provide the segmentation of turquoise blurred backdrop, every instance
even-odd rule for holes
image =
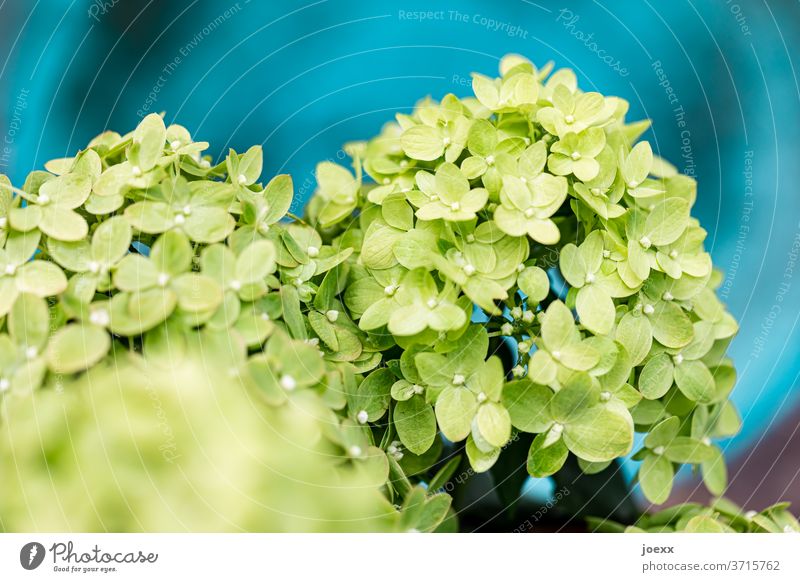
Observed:
[[[420,97],[470,93],[470,71],[495,74],[499,58],[510,51],[524,54],[540,65],[550,60],[576,70],[583,88],[621,96],[631,101],[629,119],[651,118],[654,127],[647,135],[660,155],[700,180],[696,215],[709,231],[708,244],[716,264],[726,275],[720,292],[743,327],[730,349],[740,374],[733,397],[744,417],[743,431],[727,445],[739,463],[753,456],[763,436],[788,422],[794,448],[770,453],[794,472],[774,496],[797,498],[800,450],[796,436],[800,365],[800,263],[800,90],[797,72],[800,56],[800,2],[724,0],[530,2],[526,0],[483,1],[256,1],[7,0],[0,5],[0,85],[5,113],[0,171],[17,181],[52,157],[68,156],[105,128],[127,131],[146,113],[156,111],[188,127],[196,138],[211,141],[214,156],[257,143],[264,144],[266,175],[287,171],[294,176],[299,208],[314,190],[314,164],[325,159],[341,160],[344,141],[371,137],[397,111],[409,111]]]

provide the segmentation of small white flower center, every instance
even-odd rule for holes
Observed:
[[[663,454],[665,450],[663,446],[659,446],[652,450],[657,455],[663,455]]]
[[[335,310],[329,310],[327,311],[326,311],[325,315],[329,322],[333,323],[336,322],[339,316],[339,311]]]
[[[391,183],[391,182],[389,178],[384,178],[382,181],[383,185],[387,185]]]
[[[571,159],[575,161],[579,160],[581,157],[581,156],[580,152],[574,151],[571,154]]]
[[[182,214],[187,215],[191,215],[192,211],[192,209],[190,205],[185,205],[182,210]]]
[[[88,270],[92,273],[97,274],[100,270],[100,263],[97,261],[91,260],[88,264]]]
[[[640,245],[644,248],[647,249],[651,247],[652,243],[652,241],[646,236],[642,236],[639,240]]]
[[[295,278],[293,282],[296,287],[299,287],[303,285],[304,281],[300,278]]]
[[[516,270],[519,274],[520,273],[525,270],[526,267],[525,267],[524,263],[521,263],[517,265]]]
[[[11,264],[7,264],[4,270],[5,275],[13,276],[16,272],[16,265]]]
[[[525,176],[521,176],[523,177],[520,177],[520,181],[525,184],[527,184],[528,181],[526,177]]]
[[[356,445],[353,445],[348,448],[348,455],[351,457],[360,457],[362,454],[362,448]]]
[[[157,284],[162,287],[166,285],[169,281],[169,275],[165,273],[160,273],[157,277]]]
[[[285,374],[280,377],[279,383],[284,390],[291,391],[295,389],[297,384],[295,379],[291,375]]]
[[[243,174],[239,174],[237,180],[239,184],[246,184],[248,180],[246,176]]]
[[[601,188],[597,187],[593,187],[595,188],[591,188],[590,191],[593,195],[598,196],[602,194],[602,192]]]
[[[611,393],[608,391],[602,391],[600,395],[600,401],[603,402],[607,402],[609,401],[611,397]]]
[[[531,218],[533,217],[535,213],[535,209],[532,207],[528,207],[524,212],[525,217],[527,218]]]
[[[239,291],[241,289],[242,285],[240,281],[238,280],[232,280],[229,285],[230,288],[235,291]]]
[[[98,326],[103,327],[107,326],[110,322],[110,316],[108,311],[104,309],[97,309],[99,310],[92,311],[89,318],[91,323]]]
[[[709,445],[711,445],[711,440],[710,438],[706,436],[701,439],[703,443],[704,444],[708,446]]]
[[[462,268],[464,272],[467,276],[471,276],[472,275],[476,272],[476,267],[471,264],[467,263],[469,264],[465,264]]]
[[[264,321],[269,321],[270,319],[269,313],[263,312],[260,314],[260,318]],[[316,339],[315,337],[314,339]]]
[[[10,381],[6,378],[0,378],[0,392],[2,392],[7,391],[10,387]]]
[[[482,390],[477,396],[477,401],[480,403],[484,402],[487,400],[487,396]]]
[[[674,356],[673,360],[676,365],[680,365],[684,360],[684,356],[679,353]]]
[[[185,216],[182,214],[176,214],[174,218],[174,223],[177,225],[183,225],[185,222]]]
[[[516,320],[520,319],[522,315],[522,311],[521,307],[517,306],[516,306],[510,310],[510,314],[512,318]]]
[[[180,148],[181,144],[182,143],[178,140],[174,140],[170,143],[170,147],[174,150],[176,150]]]
[[[141,168],[138,166],[133,166],[131,169],[131,173],[135,176],[140,176],[142,173]]]
[[[434,202],[439,200],[439,196],[435,194],[434,194],[430,196],[430,201]]]
[[[495,160],[494,156],[492,155],[490,155],[486,157],[485,160],[488,166],[492,166],[494,164]]]
[[[28,346],[25,351],[25,355],[28,360],[33,359],[37,357],[39,353],[38,349],[34,346]]]
[[[559,350],[555,350],[551,352],[552,357],[557,361],[561,359],[561,353]]]
[[[611,251],[607,249],[604,249],[602,252],[604,258],[609,258],[611,254]]]
[[[678,257],[678,253],[677,250],[672,250],[671,252],[670,250],[669,256],[670,258],[675,259]]]
[[[460,210],[460,203],[458,202],[454,202],[450,204],[450,209],[455,212]]]
[[[468,243],[474,243],[475,241],[475,237],[474,235],[470,233],[471,234],[467,234],[465,238]]]
[[[648,315],[650,315],[654,313],[654,306],[650,304],[646,304],[643,308],[643,312]]]
[[[315,258],[319,256],[319,248],[315,246],[309,246],[307,250],[307,253],[310,258]]]
[[[585,280],[586,283],[589,284],[593,283],[596,279],[595,280],[595,275],[592,273],[587,273]]]
[[[201,167],[206,168],[210,168],[210,163],[208,160],[204,159],[200,162]]]
[[[449,137],[444,137],[442,141],[442,142],[445,147],[450,145],[451,141],[451,138]]]
[[[559,423],[555,423],[552,425],[551,432],[555,435],[560,435],[563,431],[563,425]]]
[[[510,323],[506,322],[501,327],[501,331],[502,335],[506,336],[510,336],[513,335],[513,327]]]
[[[384,294],[388,297],[390,297],[394,295],[397,289],[397,285],[391,284],[384,287]]]
[[[564,119],[567,124],[570,124],[574,123],[575,119],[573,115],[571,114],[569,114],[565,116]]]
[[[465,376],[461,374],[454,374],[452,381],[452,384],[458,386],[463,385],[465,381]]]
[[[523,341],[518,343],[518,351],[522,354],[527,353],[529,352],[531,347],[529,342],[525,341]]]
[[[533,311],[529,310],[524,310],[522,316],[522,320],[526,323],[531,323],[534,321],[535,315]]]
[[[674,299],[674,296],[668,291],[667,291],[663,294],[662,298],[666,301],[670,301]]]
[[[412,388],[412,391],[416,394],[422,394],[424,391],[424,387],[420,385],[416,384],[413,384],[411,388]]]
[[[49,203],[50,202],[50,198],[47,194],[43,193],[39,195],[37,201],[38,205],[45,205]]]
[[[357,413],[357,421],[361,424],[366,424],[368,420],[368,413],[366,410],[362,410]]]
[[[427,300],[426,304],[429,309],[433,309],[437,307],[438,303],[436,299],[431,298]]]
[[[524,368],[520,365],[516,365],[511,371],[513,376],[519,378],[523,376],[525,372]]]
[[[6,227],[8,220],[6,217],[2,216],[0,216],[0,229],[2,229]]]

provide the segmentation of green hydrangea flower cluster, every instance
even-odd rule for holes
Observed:
[[[317,166],[318,187],[302,219],[289,213],[293,195],[292,178],[283,174],[262,185],[262,151],[258,145],[215,164],[186,129],[150,114],[128,136],[106,131],[75,157],[51,161],[16,188],[4,176],[0,184],[0,384],[4,404],[109,368],[132,365],[172,369],[187,361],[200,362],[260,398],[265,407],[314,410],[323,449],[337,460],[332,470],[358,476],[358,488],[382,491],[391,529],[429,531],[452,528],[450,497],[443,493],[465,455],[474,472],[488,471],[519,433],[534,434],[527,459],[528,474],[541,478],[558,472],[572,453],[585,473],[597,473],[632,450],[635,432],[644,434],[638,480],[646,497],[657,504],[668,499],[675,471],[684,463],[699,469],[710,491],[721,495],[727,480],[722,451],[712,440],[736,433],[740,419],[728,399],[736,374],[724,351],[738,328],[713,291],[720,281],[702,244],[706,233],[689,214],[696,196],[696,183],[656,156],[640,137],[648,123],[625,124],[626,101],[579,90],[573,71],[540,69],[514,54],[501,60],[499,80],[474,75],[474,97],[421,101],[410,116],[401,114],[372,140],[346,145],[354,170],[326,161]],[[500,347],[511,346],[516,361],[502,362]]]
[[[540,69],[515,54],[500,61],[500,79],[473,75],[474,97],[421,101],[410,115],[400,114],[372,140],[347,145],[356,172],[325,162],[318,166],[319,190],[308,206],[308,219],[331,245],[354,251],[340,271],[343,306],[362,332],[380,339],[386,357],[398,346],[400,366],[385,362],[395,377],[390,403],[382,394],[380,411],[368,410],[365,423],[391,418],[401,446],[417,456],[436,449],[440,434],[451,442],[465,441],[465,450],[476,472],[489,469],[516,430],[536,434],[528,458],[529,474],[539,477],[555,474],[572,452],[586,472],[597,472],[631,451],[635,431],[648,435],[635,457],[644,461],[638,477],[645,495],[653,502],[665,501],[676,470],[684,462],[700,468],[710,490],[719,495],[726,485],[725,461],[712,440],[738,431],[739,417],[727,398],[735,382],[735,371],[724,353],[738,326],[713,292],[720,281],[702,244],[707,232],[689,215],[696,196],[696,182],[653,154],[649,143],[638,139],[649,123],[626,123],[627,101],[579,90],[572,70]],[[489,351],[490,337],[513,338],[519,359],[509,374]],[[472,322],[474,304],[489,321]],[[350,415],[357,419],[360,410],[350,404]]]

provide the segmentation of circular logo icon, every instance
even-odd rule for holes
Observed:
[[[30,542],[23,546],[20,552],[20,562],[23,568],[27,570],[33,570],[40,566],[44,559],[46,552],[44,546],[37,542]]]

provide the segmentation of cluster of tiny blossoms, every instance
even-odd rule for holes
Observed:
[[[388,432],[393,456],[437,457],[441,443],[461,443],[475,471],[490,470],[515,431],[534,433],[527,466],[531,476],[552,475],[574,454],[585,472],[596,472],[632,450],[635,431],[648,434],[635,458],[643,461],[638,479],[647,498],[660,503],[669,495],[675,470],[685,462],[701,469],[709,490],[720,495],[727,481],[721,451],[711,440],[737,432],[739,417],[728,400],[736,374],[723,353],[738,327],[713,292],[719,279],[703,246],[706,231],[689,215],[696,196],[696,182],[653,154],[648,142],[639,140],[648,122],[626,123],[627,101],[580,90],[572,70],[539,69],[522,57],[510,54],[500,62],[500,79],[473,75],[473,97],[422,100],[410,115],[400,114],[370,141],[347,144],[354,171],[326,161],[317,167],[318,190],[307,208],[308,220],[333,247],[353,250],[340,272],[339,294],[349,319],[382,346],[384,364],[375,371],[392,381],[390,393],[371,394],[370,408],[349,402],[350,416],[362,424],[375,423],[374,436]],[[517,353],[513,366],[504,365],[495,353],[499,337]]]

